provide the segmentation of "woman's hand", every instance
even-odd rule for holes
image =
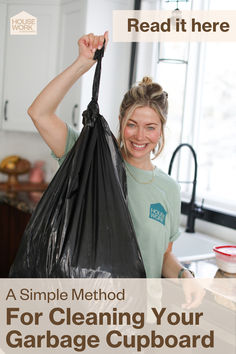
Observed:
[[[108,31],[107,31],[102,35],[96,36],[92,33],[85,35],[78,40],[79,52],[79,58],[91,66],[97,61],[93,60],[94,54],[97,49],[101,49],[103,45],[105,38],[105,48],[106,48],[108,41]]]
[[[199,282],[198,283],[197,279],[191,278],[187,278],[189,279],[184,279],[182,282],[183,291],[185,296],[185,301],[186,301],[182,306],[183,309],[192,309],[197,307],[201,304],[206,292]]]
[[[188,270],[185,270],[182,275],[183,281],[179,284],[182,285],[185,298],[185,303],[181,306],[185,309],[189,309],[198,307],[201,303],[205,294],[205,290],[201,286],[201,285],[192,275]],[[162,271],[163,276],[167,278],[174,278],[178,277],[178,273],[182,266],[182,265],[177,259],[172,252],[172,242],[170,242],[166,251],[164,255]]]

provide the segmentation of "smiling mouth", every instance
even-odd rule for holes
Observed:
[[[136,150],[144,150],[146,148],[147,144],[138,144],[131,142],[132,147]]]

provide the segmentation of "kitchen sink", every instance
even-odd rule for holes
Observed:
[[[173,252],[180,262],[189,261],[194,261],[207,259],[214,258],[215,256],[212,247],[231,243],[215,238],[197,232],[191,233],[182,232],[178,239],[173,243]]]

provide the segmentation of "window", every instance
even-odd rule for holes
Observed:
[[[235,141],[236,115],[236,42],[174,43],[166,42],[158,45],[153,43],[153,56],[148,48],[148,56],[152,59],[152,63],[144,62],[144,51],[142,52],[142,46],[148,45],[140,43],[139,51],[142,55],[141,63],[138,62],[137,72],[142,71],[139,79],[144,75],[151,75],[169,93],[169,112],[166,130],[167,136],[166,147],[162,155],[155,161],[158,166],[167,172],[171,156],[178,143],[190,143],[197,152],[198,166],[197,198],[199,203],[204,198],[204,205],[228,212],[236,212],[236,190],[235,186],[236,174],[236,145]],[[197,9],[224,10],[236,10],[235,0],[229,0],[225,3],[220,0],[213,0],[199,1],[191,0],[187,2],[179,2],[178,7],[183,10]],[[183,151],[179,157],[176,170],[178,180],[190,182],[193,178],[193,161],[189,152]],[[157,2],[163,10],[176,8],[176,2],[163,0]],[[187,183],[180,186],[183,196],[190,195],[191,185]],[[153,69],[153,60],[156,64]]]
[[[235,65],[236,59],[236,43],[210,43],[206,43],[205,54],[205,65],[202,83],[202,99],[198,143],[197,151],[198,151],[199,174],[198,183],[198,193],[204,196],[208,199],[217,202],[219,205],[231,207],[236,201],[236,190],[235,186],[236,176],[236,141],[235,137],[236,127],[236,69]]]

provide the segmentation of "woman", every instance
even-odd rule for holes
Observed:
[[[163,276],[173,278],[177,277],[192,278],[192,274],[179,263],[172,252],[172,243],[179,236],[180,197],[179,188],[175,181],[163,172],[153,166],[150,155],[152,151],[157,156],[164,147],[164,128],[168,108],[167,95],[158,84],[152,83],[149,78],[144,78],[138,87],[134,87],[125,94],[120,110],[120,130],[118,139],[126,167],[128,187],[128,204],[146,270],[147,277],[154,278]],[[102,47],[104,40],[108,43],[108,32],[101,36],[95,36],[91,33],[80,38],[78,42],[79,48],[79,56],[69,67],[50,82],[43,90],[28,109],[28,113],[43,138],[51,149],[54,156],[61,163],[77,139],[79,134],[64,123],[55,113],[57,107],[72,85],[86,72],[94,65],[95,61],[93,60],[94,52]],[[186,302],[193,307],[195,302],[191,300],[191,291],[187,290],[188,297]]]

